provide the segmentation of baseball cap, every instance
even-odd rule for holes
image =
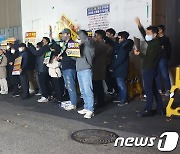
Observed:
[[[71,30],[67,28],[66,28],[60,33],[64,33],[71,34]]]

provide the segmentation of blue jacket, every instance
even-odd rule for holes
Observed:
[[[133,47],[134,43],[133,41],[129,39],[130,40],[126,40],[122,42],[117,45],[116,45],[113,55],[111,67],[110,69],[113,70],[112,76],[116,78],[120,77],[125,78],[126,78],[128,74],[129,60],[129,54]]]

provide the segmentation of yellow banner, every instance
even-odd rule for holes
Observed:
[[[68,17],[63,14],[60,19],[58,23],[57,24],[56,31],[58,34],[59,36],[59,33],[63,31],[64,28],[69,28],[71,30],[72,40],[76,40],[77,38],[77,34],[75,30],[75,25]]]

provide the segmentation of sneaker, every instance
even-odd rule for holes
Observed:
[[[118,99],[113,100],[114,103],[118,103],[122,102]]]
[[[85,109],[78,111],[78,113],[83,115],[87,113],[89,111]]]
[[[72,105],[69,105],[63,109],[67,110],[66,111],[76,110],[76,106],[71,104]]]
[[[39,93],[34,94],[37,96],[41,96],[41,94]]]
[[[12,97],[19,97],[21,95],[17,94],[13,94]]]
[[[40,97],[42,98],[37,101],[40,103],[47,103],[49,100],[47,98],[43,97]]]
[[[3,95],[7,95],[9,93],[6,91],[2,91],[1,94]]]
[[[95,114],[91,111],[87,111],[85,115],[84,116],[85,119],[91,119],[94,115]]]
[[[29,93],[32,94],[36,93],[35,92],[35,90],[33,90],[29,89]]]
[[[109,95],[113,95],[115,93],[112,91],[108,91],[107,94]]]
[[[123,106],[128,104],[128,102],[127,101],[123,101],[123,102],[118,103],[118,106]]]

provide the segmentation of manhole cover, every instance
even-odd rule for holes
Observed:
[[[112,132],[104,130],[92,129],[85,129],[87,130],[82,130],[75,132],[71,135],[72,139],[76,141],[81,143],[92,144],[106,144],[115,142],[115,141],[119,136],[116,134]]]

